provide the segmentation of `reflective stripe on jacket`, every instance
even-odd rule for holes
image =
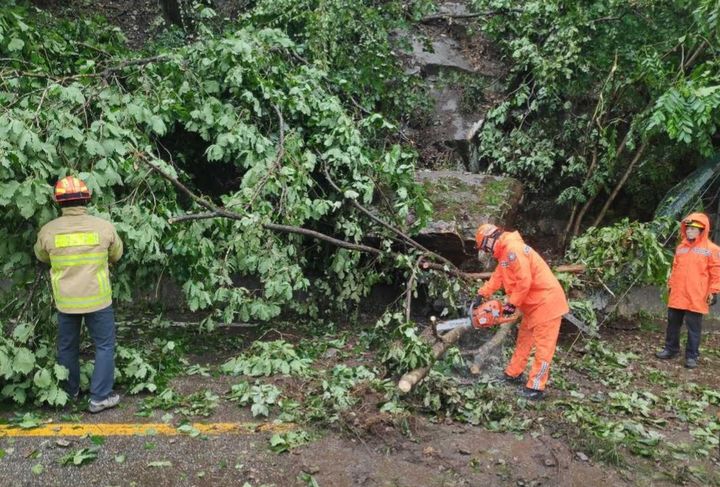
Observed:
[[[542,322],[551,320],[567,313],[569,308],[563,289],[545,261],[532,248],[525,244],[518,232],[504,232],[496,243],[493,254],[498,261],[498,265],[488,281],[479,289],[478,294],[488,297],[501,288],[505,290],[509,302],[517,307],[527,318],[529,322]]]
[[[71,314],[88,313],[102,309],[112,304],[112,292],[110,284],[108,262],[113,263],[119,260],[123,251],[123,244],[113,225],[106,220],[89,215],[84,207],[62,208],[62,216],[41,227],[34,250],[38,259],[51,265],[50,273],[53,295],[57,309],[62,312]]]
[[[709,310],[707,299],[712,294],[720,292],[720,248],[709,240],[710,226],[708,217],[702,213],[692,213],[686,217],[681,225],[681,243],[677,246],[668,283],[669,290],[668,307],[673,308],[707,314]],[[702,223],[705,227],[694,242],[688,241],[685,233],[687,220],[694,220]]]

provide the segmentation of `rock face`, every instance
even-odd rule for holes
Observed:
[[[433,220],[417,235],[417,240],[430,249],[439,253],[463,268],[471,268],[477,262],[477,252],[475,248],[475,231],[480,224],[490,222],[505,225],[511,224],[523,194],[521,185],[516,179],[476,174],[460,171],[421,171],[416,174],[416,179],[423,185],[434,208]]]
[[[499,97],[497,83],[504,75],[505,69],[493,45],[479,33],[474,19],[463,3],[447,2],[439,4],[437,13],[423,19],[410,31],[398,31],[393,34],[393,39],[398,47],[397,52],[405,67],[406,73],[422,76],[427,87],[429,112],[422,117],[423,122],[408,129],[407,134],[414,140],[426,167],[442,167],[479,172],[483,166],[475,153],[474,140],[483,123],[487,111]]]
[[[455,40],[447,38],[440,38],[432,40],[428,44],[418,37],[412,36],[410,40],[412,51],[409,64],[406,68],[407,74],[415,74],[419,72],[426,76],[438,75],[443,70],[457,70],[471,73],[475,71],[467,58],[463,55],[458,44]]]

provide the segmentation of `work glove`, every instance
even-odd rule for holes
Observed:
[[[711,306],[715,305],[717,301],[717,294],[713,293],[714,294],[710,294],[707,299],[707,303]]]
[[[516,306],[513,305],[509,303],[506,303],[503,307],[503,314],[507,315],[511,315],[515,313],[516,311]]]
[[[484,300],[484,298],[483,296],[478,294],[479,295],[476,295],[472,302],[472,308],[476,308],[481,305]]]

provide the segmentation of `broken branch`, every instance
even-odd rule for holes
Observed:
[[[188,215],[183,215],[170,219],[173,221],[192,220],[212,218],[227,218],[241,221],[246,218],[242,215],[219,207],[195,194],[176,178],[167,174],[158,166],[149,160],[143,153],[137,154],[138,158],[179,189],[199,205],[210,211],[207,213]],[[285,225],[270,223],[259,223],[266,229],[282,233],[289,233],[302,235],[324,241],[345,249],[370,253],[376,255],[381,255],[383,252],[379,249],[361,244],[357,244],[337,239],[316,231],[294,226]]]
[[[451,269],[445,269],[442,265],[429,262],[421,262],[420,266],[424,269],[430,269],[442,271],[454,274],[458,277],[467,280],[472,280],[489,279],[493,273],[491,272],[470,273]],[[552,269],[556,273],[582,273],[586,270],[586,266],[582,264],[568,264],[564,265],[560,265]]]
[[[417,368],[403,375],[398,383],[398,389],[403,393],[407,393],[419,382],[426,376],[436,360],[444,355],[448,349],[456,343],[462,335],[473,329],[471,324],[456,328],[441,337],[441,340],[435,343],[432,347],[432,351],[433,359],[431,364],[425,367]]]

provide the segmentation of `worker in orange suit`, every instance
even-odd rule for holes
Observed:
[[[515,351],[504,372],[503,379],[506,383],[522,385],[524,372],[533,346],[535,350],[535,358],[525,387],[520,390],[520,395],[531,400],[542,399],[549,374],[549,369],[556,347],[562,316],[570,311],[565,294],[560,284],[542,257],[524,242],[518,232],[506,232],[492,224],[483,224],[478,229],[476,235],[476,244],[479,250],[490,254],[498,261],[498,265],[488,281],[479,289],[475,304],[488,299],[499,289],[504,289],[506,296],[504,301],[507,313],[513,313],[517,308],[524,314],[518,332]]]
[[[680,330],[684,321],[688,328],[688,338],[685,353],[685,367],[693,369],[698,366],[702,316],[709,312],[709,306],[715,303],[717,294],[720,290],[720,248],[709,239],[710,229],[708,217],[702,213],[692,213],[682,221],[680,233],[681,241],[676,249],[668,285],[669,290],[668,307],[668,322],[664,349],[655,355],[661,359],[671,359],[678,355],[680,350],[679,345]]]

